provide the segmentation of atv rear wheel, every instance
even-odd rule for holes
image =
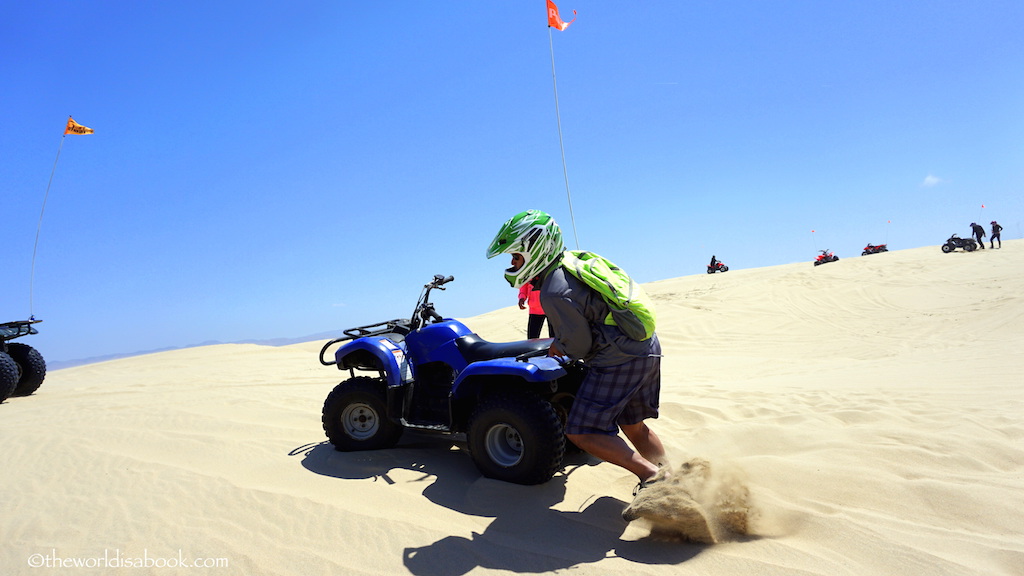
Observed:
[[[4,352],[0,352],[0,402],[5,401],[14,391],[18,383],[19,375],[19,369],[17,364],[11,356]]]
[[[20,368],[20,376],[11,396],[28,396],[35,392],[42,384],[46,373],[46,363],[39,351],[28,345],[16,342],[8,344],[8,353]]]
[[[405,429],[387,416],[385,386],[381,380],[365,377],[356,377],[338,384],[325,400],[322,415],[323,428],[330,442],[340,451],[354,451],[384,449],[394,447]]]
[[[968,252],[973,252],[977,247],[976,243],[972,242],[968,242],[970,243],[965,244],[964,249]]]
[[[471,416],[467,438],[469,449],[474,462],[484,476],[517,484],[530,485],[543,483],[549,480],[561,465],[565,451],[565,440],[562,424],[553,406],[548,402],[533,394],[506,392],[484,397]]]

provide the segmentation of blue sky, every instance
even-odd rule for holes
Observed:
[[[1006,239],[1021,237],[1024,206],[1024,2],[1006,1],[560,1],[563,18],[580,13],[568,30],[548,32],[543,1],[405,2],[213,2],[57,1],[7,2],[0,25],[0,180],[4,226],[2,322],[36,316],[44,320],[31,342],[51,362],[217,341],[299,337],[408,315],[422,285],[436,272],[457,278],[435,301],[441,314],[464,318],[514,304],[516,294],[501,279],[506,260],[486,260],[483,252],[501,223],[516,212],[534,207],[553,213],[574,245],[556,119],[560,119],[579,247],[602,253],[643,282],[702,273],[712,253],[735,269],[813,260],[817,249],[830,248],[842,258],[857,257],[865,244],[887,242],[892,249],[937,245],[954,232],[966,237],[970,221],[1001,221]],[[61,149],[42,222],[31,289],[30,270],[39,214],[57,151]],[[69,114],[96,134],[61,138]],[[555,112],[551,53],[557,72],[559,116]]]

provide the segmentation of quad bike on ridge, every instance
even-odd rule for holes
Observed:
[[[32,325],[42,321],[31,318],[29,320],[0,323],[0,403],[12,396],[27,396],[33,393],[41,386],[46,374],[46,363],[41,354],[34,348],[26,344],[9,341],[22,336],[39,333]]]
[[[826,263],[838,261],[839,257],[835,256],[834,253],[830,252],[826,249],[827,250],[821,250],[819,255],[815,258],[814,265],[817,266]]]
[[[977,249],[977,244],[975,240],[971,238],[964,239],[959,237],[957,234],[953,234],[941,247],[943,253],[950,253],[960,248],[967,252],[972,252]]]
[[[729,270],[728,266],[723,263],[715,258],[713,255],[711,261],[707,266],[707,274],[712,274],[720,272],[723,273]]]
[[[869,243],[862,252],[862,256],[871,254],[875,254],[888,251],[886,244],[878,245],[874,245]]]
[[[393,448],[406,428],[452,436],[464,434],[472,460],[484,476],[514,483],[530,485],[547,482],[561,466],[566,450],[564,424],[585,372],[582,364],[547,356],[551,338],[502,343],[486,342],[458,320],[440,317],[430,300],[431,290],[441,290],[455,278],[437,275],[424,286],[410,320],[400,319],[344,330],[345,336],[327,342],[320,351],[320,363],[349,371],[349,378],[337,385],[325,400],[322,413],[323,428],[330,441],[339,452]],[[330,360],[325,356],[330,348],[340,344]]]

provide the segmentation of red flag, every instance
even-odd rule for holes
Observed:
[[[81,125],[74,121],[72,117],[69,116],[64,134],[81,134],[85,135],[94,133],[94,130],[88,127]]]
[[[982,203],[981,208],[985,208],[984,203],[983,205]]]
[[[571,23],[575,21],[577,12],[573,9],[573,19],[567,23],[562,21],[559,15],[558,8],[552,0],[546,0],[548,16],[548,26],[556,28],[563,32]]]

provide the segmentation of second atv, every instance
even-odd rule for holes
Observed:
[[[874,245],[869,243],[862,251],[862,256],[880,253],[888,251],[886,244]]]
[[[961,248],[967,252],[972,252],[977,249],[977,244],[975,240],[971,238],[960,238],[957,234],[953,234],[941,247],[943,253],[950,253],[954,251],[958,248]]]
[[[817,266],[827,263],[834,262],[839,260],[838,256],[826,249],[827,250],[820,250],[819,253],[814,262],[814,265]]]
[[[46,373],[46,364],[44,358],[35,348],[23,343],[10,342],[11,340],[27,335],[38,333],[33,325],[42,321],[31,318],[27,320],[8,322],[0,324],[0,403],[12,396],[28,396],[35,392],[42,384]]]
[[[400,319],[344,330],[345,336],[327,342],[320,351],[320,363],[349,371],[349,377],[336,386],[326,399],[322,413],[323,428],[330,442],[341,452],[393,448],[406,429],[465,436],[471,458],[484,476],[518,484],[539,484],[548,481],[561,466],[566,449],[564,423],[584,375],[584,365],[546,356],[552,339],[537,339],[504,343],[487,342],[457,320],[441,317],[430,302],[430,293],[455,279],[437,274],[423,289],[410,319]],[[324,357],[329,349],[339,344],[331,359]]]

